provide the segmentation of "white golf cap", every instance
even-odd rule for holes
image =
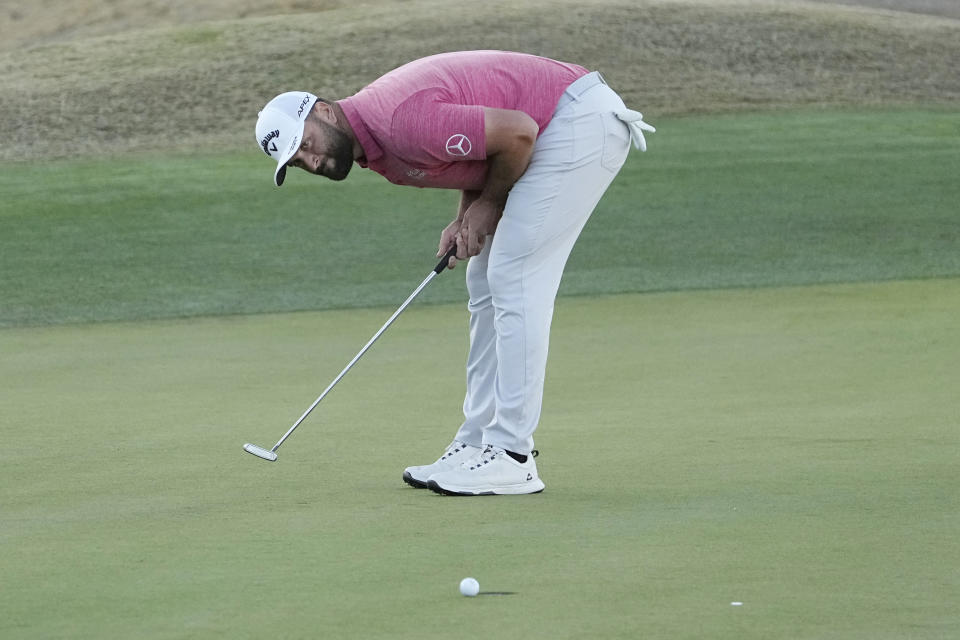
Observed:
[[[318,98],[311,93],[300,91],[282,93],[273,99],[259,112],[256,127],[256,138],[258,146],[269,156],[278,162],[274,175],[275,186],[282,186],[286,171],[286,164],[296,153],[301,143],[305,120]]]

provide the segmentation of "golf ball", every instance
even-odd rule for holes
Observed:
[[[470,597],[478,595],[479,591],[479,584],[477,580],[471,577],[466,577],[460,583],[459,588],[462,595]]]

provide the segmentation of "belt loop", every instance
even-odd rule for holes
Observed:
[[[591,88],[599,84],[607,85],[605,80],[599,71],[593,71],[575,81],[569,86],[565,90],[561,96],[555,109],[558,110],[571,102],[580,102],[583,94]]]

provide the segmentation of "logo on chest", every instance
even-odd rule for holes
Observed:
[[[406,172],[406,176],[417,180],[421,180],[427,175],[425,171],[421,169],[413,168]]]

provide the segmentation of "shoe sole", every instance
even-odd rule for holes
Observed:
[[[422,482],[414,478],[410,473],[405,471],[403,474],[403,481],[407,484],[415,488],[422,489],[428,488],[428,484],[426,482]]]
[[[452,489],[441,487],[436,481],[428,480],[426,487],[435,492],[442,495],[457,496],[478,496],[501,495],[526,495],[540,493],[546,488],[541,481],[539,488],[531,491],[524,486],[516,487],[504,487],[500,489],[487,491],[475,491]]]

